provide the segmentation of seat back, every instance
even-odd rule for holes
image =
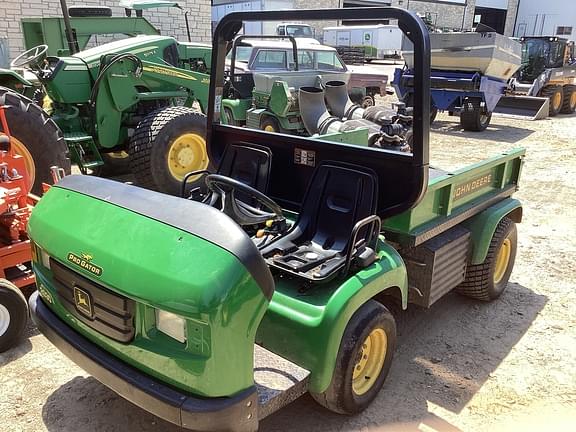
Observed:
[[[272,156],[271,151],[267,148],[254,145],[242,144],[233,144],[227,147],[219,166],[217,173],[237,180],[266,194],[270,176],[271,160]]]
[[[375,213],[377,204],[377,176],[372,170],[353,165],[333,162],[328,162],[319,166],[313,176],[303,202],[302,208],[295,229],[300,231],[300,235],[292,240],[297,244],[310,241],[326,249],[341,253],[346,251],[354,226],[357,222]],[[364,238],[367,234],[367,228],[359,232],[358,239]]]

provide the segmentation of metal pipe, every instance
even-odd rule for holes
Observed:
[[[60,0],[61,7],[62,11],[65,28],[66,37],[70,53],[70,54],[74,54],[80,51],[78,44],[78,42],[74,36],[71,25],[70,19],[66,2],[66,0]]]
[[[189,11],[186,11],[184,14],[185,21],[187,33],[188,41],[191,42],[192,42],[191,37],[190,29],[189,25],[188,16]]]

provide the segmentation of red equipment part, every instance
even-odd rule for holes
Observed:
[[[20,155],[16,154],[11,143],[11,137],[8,123],[6,119],[5,110],[10,108],[5,106],[0,106],[0,123],[4,132],[0,137],[0,278],[9,279],[15,286],[22,287],[35,283],[30,263],[32,256],[30,244],[26,231],[27,225],[31,211],[38,198],[30,194],[28,174],[26,170],[24,158]]]

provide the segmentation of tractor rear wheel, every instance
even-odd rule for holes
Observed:
[[[369,300],[356,311],[348,323],[341,341],[331,382],[327,390],[322,393],[312,393],[313,398],[320,404],[333,412],[350,415],[361,412],[375,399],[383,385],[390,368],[396,344],[396,326],[394,318],[387,308],[375,300]]]
[[[135,131],[129,146],[130,166],[138,185],[172,195],[180,195],[181,185],[184,176],[190,172],[200,170],[205,170],[209,163],[205,140],[206,132],[206,116],[188,107],[168,107],[151,113],[140,122]],[[195,186],[194,182],[200,180],[202,176],[196,176],[189,179],[190,186]]]
[[[461,125],[464,130],[477,132],[484,131],[488,126],[490,122],[492,113],[488,112],[481,102],[480,98],[466,98],[463,105],[464,105],[460,114],[460,121]]]
[[[71,173],[71,165],[68,148],[62,133],[54,121],[37,105],[30,99],[22,95],[0,87],[0,106],[9,107],[5,111],[9,130],[12,138],[11,142],[16,152],[24,158],[32,193],[40,196],[42,192],[42,182],[52,184],[50,167],[57,166],[65,170],[66,175]],[[0,126],[0,133],[4,134]]]
[[[465,281],[455,289],[460,293],[469,297],[485,301],[493,300],[500,296],[506,288],[514,265],[517,247],[517,232],[515,223],[509,218],[505,217],[499,223],[491,240],[486,258],[483,263],[476,265],[471,265],[467,268]]]
[[[25,298],[20,289],[6,279],[0,279],[0,352],[3,352],[13,346],[16,341],[20,338],[26,326],[28,315],[28,306]]]
[[[560,113],[563,106],[563,92],[561,86],[554,85],[544,87],[540,92],[540,96],[549,98],[549,116],[555,116]]]
[[[576,111],[576,85],[563,85],[563,101],[562,108],[560,112],[566,114],[570,114]]]
[[[268,132],[274,132],[278,133],[282,132],[282,129],[278,121],[273,117],[269,116],[265,116],[261,121],[261,122],[260,126],[261,130]]]

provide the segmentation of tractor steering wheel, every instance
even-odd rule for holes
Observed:
[[[26,51],[11,61],[10,66],[13,68],[23,68],[27,66],[32,69],[39,67],[40,63],[46,58],[46,54],[48,50],[48,45],[39,45]]]
[[[216,174],[211,174],[206,176],[205,181],[207,187],[213,192],[214,196],[211,204],[215,203],[219,196],[221,203],[220,210],[241,226],[245,226],[262,224],[269,220],[279,221],[284,219],[281,207],[269,197],[252,187],[232,178]],[[235,197],[236,192],[241,192],[257,202],[271,212],[267,212],[246,203]]]

